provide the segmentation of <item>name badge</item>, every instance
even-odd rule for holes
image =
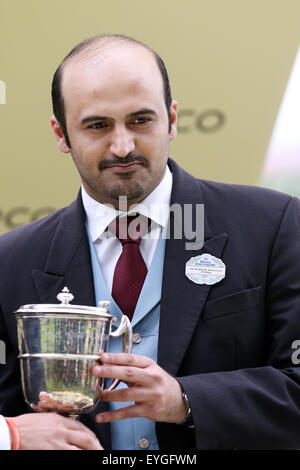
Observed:
[[[212,285],[216,283],[221,281],[225,276],[226,267],[222,260],[211,255],[206,253],[192,258],[186,263],[185,270],[185,275],[192,281],[197,284],[203,284]]]

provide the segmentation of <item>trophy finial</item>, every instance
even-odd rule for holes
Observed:
[[[64,287],[62,291],[57,295],[57,299],[63,304],[68,305],[74,298],[74,296],[72,295],[67,287]]]

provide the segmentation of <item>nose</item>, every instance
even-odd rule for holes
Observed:
[[[130,131],[124,127],[118,127],[113,132],[110,144],[110,152],[114,155],[121,158],[125,157],[131,152],[135,151],[135,145],[134,138]]]

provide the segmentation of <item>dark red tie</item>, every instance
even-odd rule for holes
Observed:
[[[139,248],[140,242],[143,235],[146,231],[138,223],[136,231],[130,229],[129,225],[137,216],[130,216],[125,219],[116,219],[115,233],[122,245],[122,252],[117,262],[114,273],[112,292],[112,296],[124,314],[131,320],[144,282],[147,273],[147,269]]]

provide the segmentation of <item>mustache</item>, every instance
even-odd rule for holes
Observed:
[[[121,158],[108,159],[108,158],[104,159],[99,163],[98,167],[99,171],[101,171],[111,166],[115,165],[126,164],[135,163],[139,163],[146,167],[146,168],[149,167],[149,163],[145,156],[141,154],[136,154],[130,153],[126,156]]]

